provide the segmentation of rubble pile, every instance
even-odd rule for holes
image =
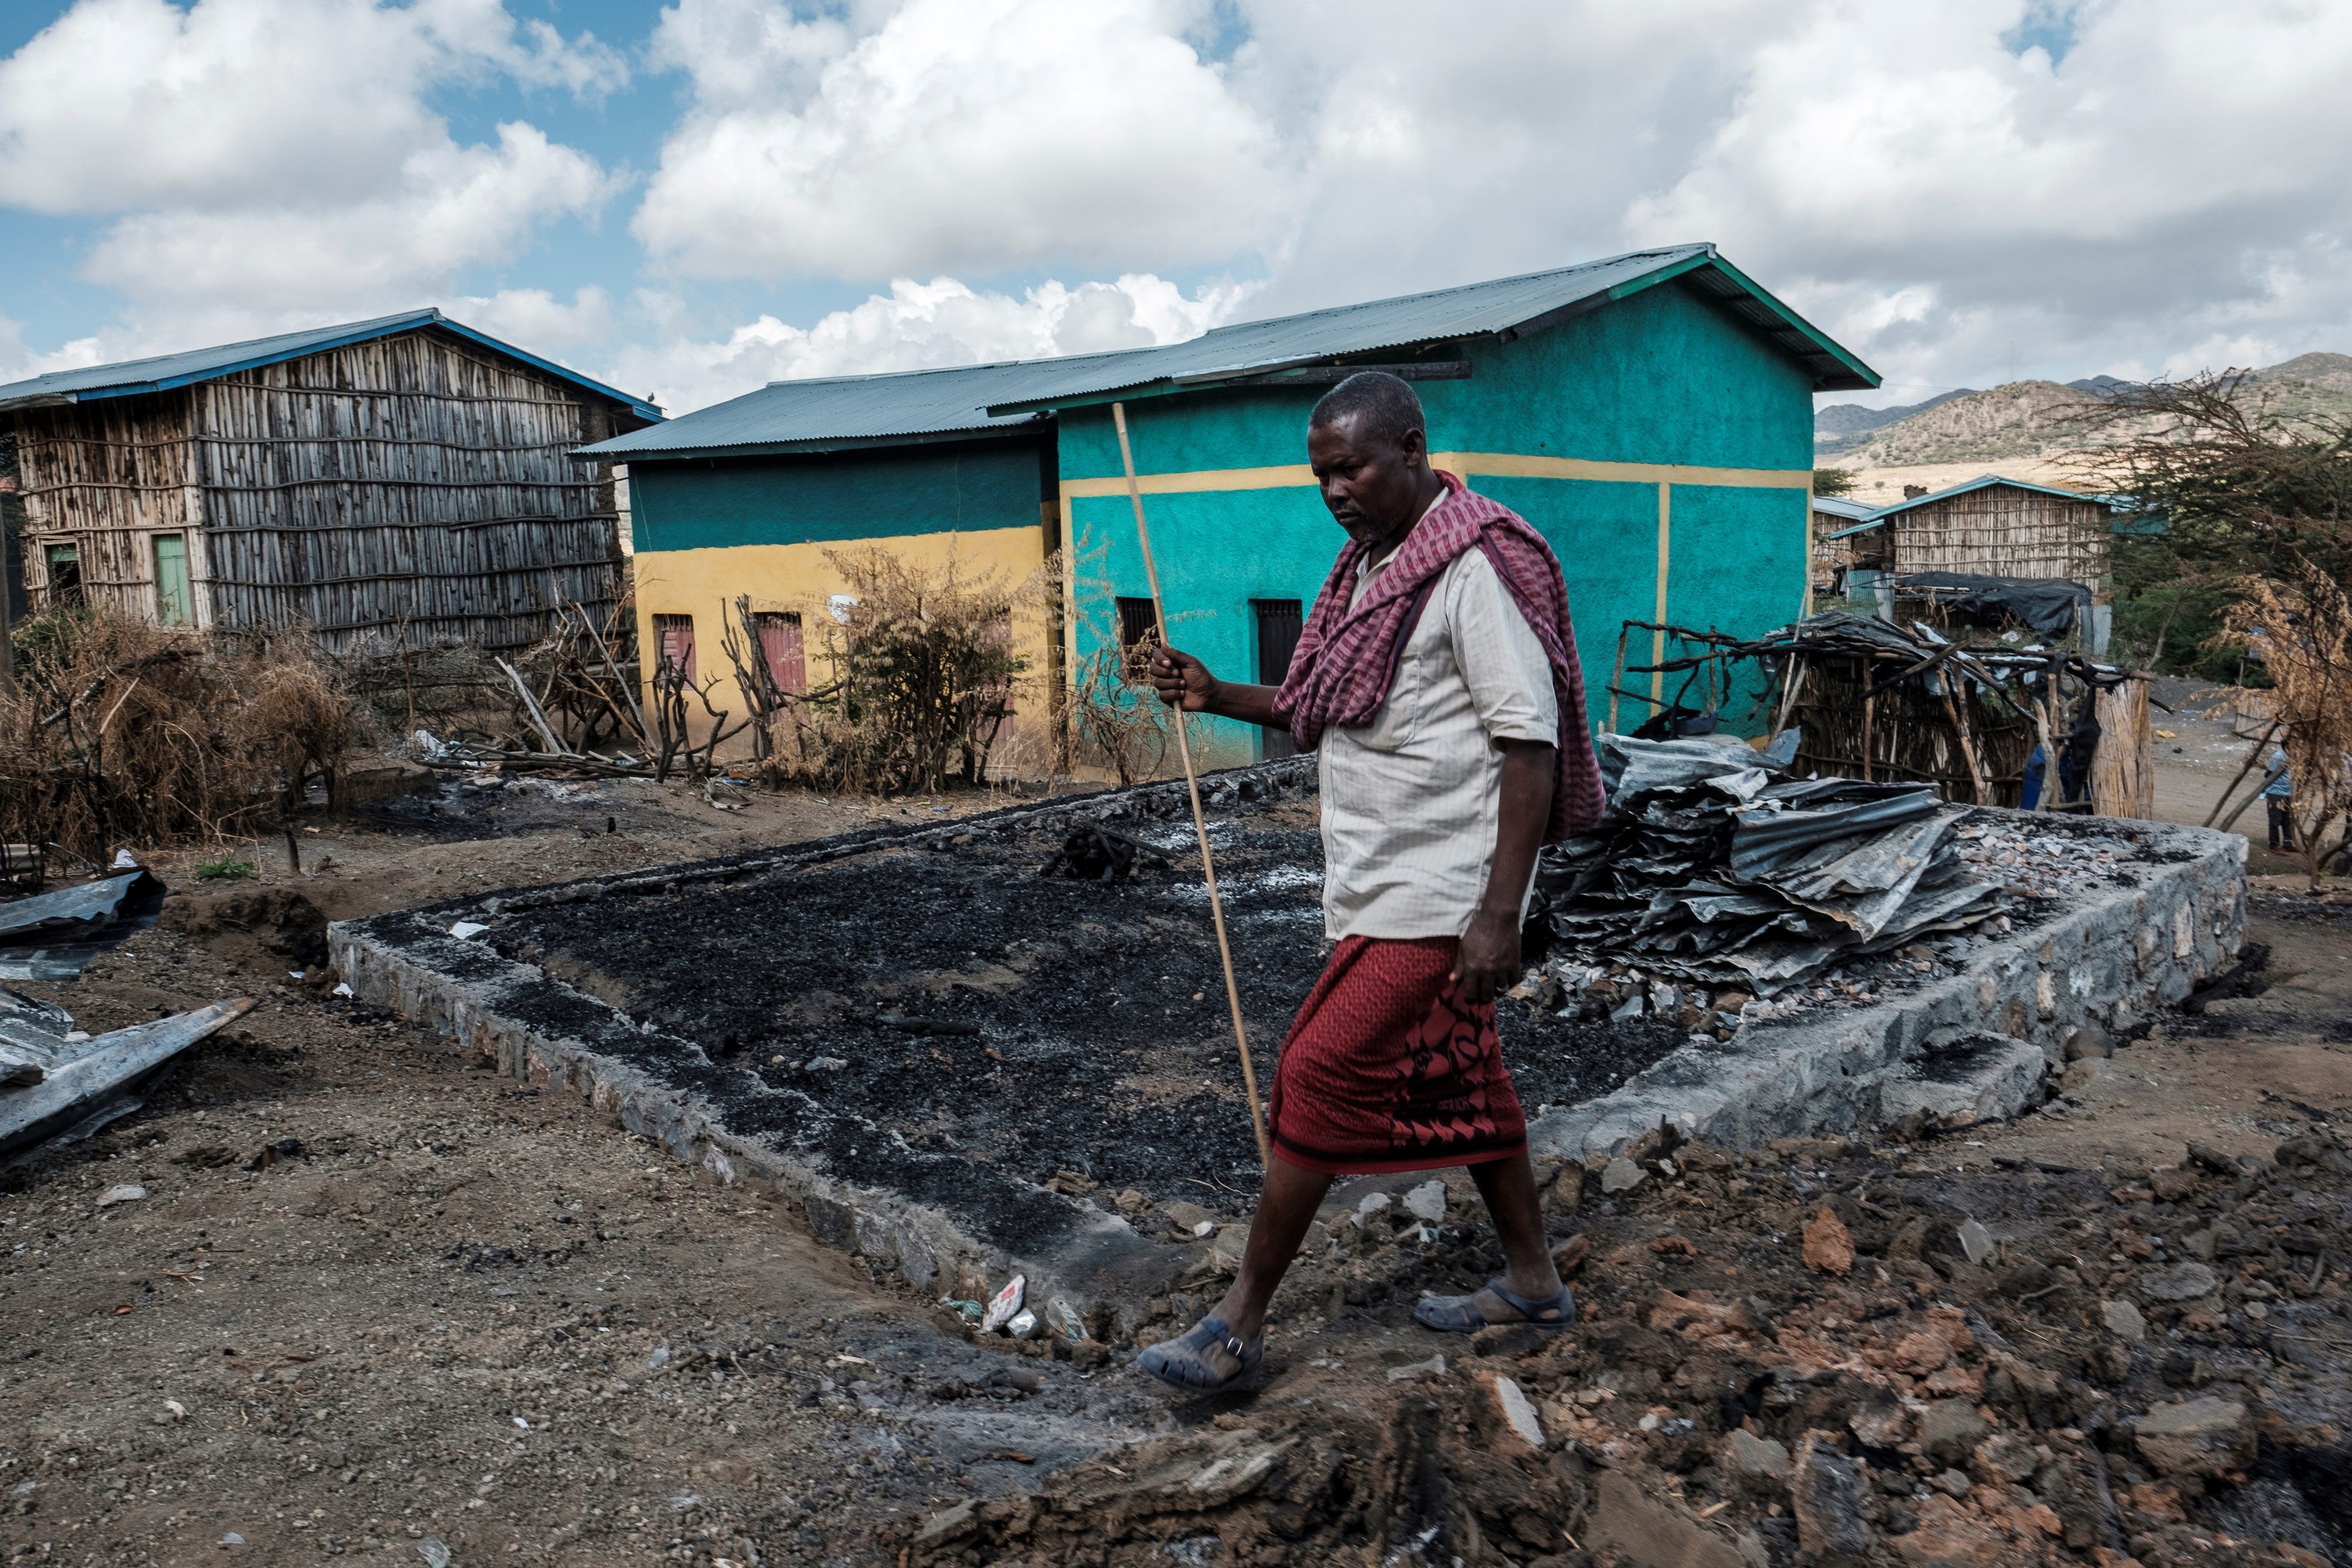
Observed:
[[[1998,886],[2013,898],[2058,899],[2086,885],[2116,880],[2120,863],[2133,857],[2132,846],[2102,835],[2089,836],[2019,825],[1971,823],[1955,833],[1959,858],[1973,874]]]
[[[1574,959],[1633,966],[1650,977],[1766,997],[1812,979],[1835,965],[1908,946],[1937,935],[1965,931],[2000,915],[2000,888],[1976,877],[1960,852],[1964,810],[1946,806],[1927,786],[1787,777],[1749,749],[1709,740],[1648,741],[1609,735],[1601,744],[1612,805],[1594,831],[1546,851],[1538,887],[1548,896],[1549,923]]]
[[[1254,1402],[1217,1404],[1175,1434],[1108,1450],[1045,1479],[1035,1494],[944,1506],[887,1538],[913,1564],[1349,1563],[1572,1565],[2097,1564],[2102,1568],[2326,1564],[2347,1558],[2347,1287],[2352,1287],[2352,1159],[2324,1125],[2240,1161],[2194,1144],[2178,1166],[1953,1171],[1948,1156],[1804,1138],[1739,1155],[1654,1134],[1614,1158],[1560,1167],[1547,1197],[1583,1311],[1573,1333],[1497,1327],[1469,1339],[1366,1334],[1360,1319],[1393,1322],[1421,1291],[1471,1289],[1498,1264],[1474,1196],[1363,1205],[1318,1231],[1280,1300],[1268,1383]],[[1213,1264],[1152,1334],[1176,1332],[1223,1284]]]

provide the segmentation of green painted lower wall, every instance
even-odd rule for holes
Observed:
[[[1223,678],[1255,682],[1258,662],[1253,599],[1293,599],[1310,606],[1345,537],[1309,486],[1147,497],[1146,504],[1172,644],[1201,658]],[[1149,591],[1128,498],[1076,497],[1070,502],[1073,537],[1077,540],[1076,594],[1079,611],[1079,653],[1082,657],[1118,632],[1114,596],[1145,597]],[[1209,752],[1221,767],[1254,759],[1259,752],[1257,727],[1217,720],[1207,724]]]
[[[1560,560],[1586,685],[1589,713],[1597,725],[1606,717],[1608,685],[1614,664],[1618,634],[1625,619],[1654,619],[1657,563],[1657,489],[1656,486],[1501,477],[1473,478],[1472,486],[1520,514],[1543,534]],[[1628,727],[1638,720],[1639,709],[1620,718]]]
[[[1804,612],[1808,549],[1809,493],[1678,485],[1673,488],[1673,562],[1668,582],[1668,620],[1678,626],[1751,636],[1799,619]],[[1762,670],[1751,664],[1742,672],[1749,684],[1732,692],[1723,709],[1726,723],[1748,735],[1769,728],[1769,714],[1751,720],[1762,699]],[[1664,693],[1672,699],[1682,677],[1670,676]],[[1623,721],[1630,728],[1639,709],[1628,709]]]
[[[1310,606],[1344,538],[1310,486],[1147,497],[1146,503],[1173,641],[1226,679],[1255,680],[1257,651],[1253,598],[1292,598]],[[1473,476],[1472,486],[1521,514],[1547,538],[1562,561],[1593,725],[1604,722],[1619,632],[1624,621],[1655,618],[1658,553],[1658,489],[1656,485]],[[1801,489],[1672,486],[1666,618],[1678,624],[1754,635],[1801,614],[1807,558],[1808,497]],[[1117,633],[1113,597],[1148,594],[1129,502],[1121,497],[1078,497],[1069,504],[1082,552],[1076,585],[1081,656]],[[1217,721],[1209,726],[1211,753],[1221,766],[1257,755],[1255,727]],[[1629,730],[1650,711],[1637,701],[1621,704],[1620,723]],[[1649,664],[1650,640],[1637,633],[1627,656],[1632,664]],[[1628,689],[1646,693],[1650,681],[1644,675],[1626,680]],[[1751,706],[1743,696],[1726,716],[1736,720]]]
[[[1038,446],[1028,440],[909,446],[866,453],[761,456],[630,465],[632,526],[636,550],[666,551],[851,540],[1038,526],[1043,488]]]

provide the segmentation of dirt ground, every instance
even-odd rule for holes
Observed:
[[[879,1286],[772,1200],[702,1182],[578,1105],[478,1071],[404,1022],[333,998],[320,965],[321,920],[1002,802],[979,797],[873,802],[766,796],[726,812],[683,790],[622,783],[458,791],[378,803],[374,822],[315,822],[299,873],[267,842],[255,881],[196,882],[193,855],[154,858],[175,894],[163,920],[68,984],[27,987],[96,1031],[242,993],[261,1000],[237,1026],[191,1051],[135,1115],[0,1176],[0,1536],[13,1562],[737,1563],[1707,1563],[2347,1562],[2324,1478],[2349,1474],[2342,1294],[2352,1249],[2337,1228],[2352,1168],[2333,1130],[2352,1113],[2352,918],[2268,873],[2252,918],[2268,966],[2070,1076],[2067,1092],[2022,1122],[1900,1148],[1805,1146],[1748,1158],[1650,1147],[1638,1187],[1603,1197],[1601,1172],[1566,1171],[1553,1188],[1557,1232],[1580,1260],[1588,1322],[1563,1343],[1441,1342],[1412,1325],[1412,1298],[1482,1277],[1486,1235],[1459,1178],[1441,1222],[1402,1222],[1412,1177],[1349,1184],[1282,1299],[1265,1386],[1241,1399],[1171,1402],[1111,1357],[1048,1358],[1003,1340],[974,1344],[939,1307]],[[2161,1469],[2133,1443],[2132,1418],[2179,1394],[2245,1406],[2210,1479]],[[2212,1253],[2226,1279],[2208,1303],[2134,1296],[2133,1274]],[[2189,749],[2162,757],[2166,800],[2198,821],[2230,767]],[[1859,1255],[1845,1276],[1807,1268],[1803,1235],[1827,1200]],[[1497,1377],[1524,1392],[1547,1441],[1528,1450],[1501,1419]],[[2106,1328],[2106,1301],[2142,1300],[2144,1339]],[[1997,1253],[1971,1262],[1961,1216],[1985,1224]],[[2257,1166],[2197,1170],[2188,1143]],[[1399,1199],[1358,1226],[1353,1206],[1376,1188]]]

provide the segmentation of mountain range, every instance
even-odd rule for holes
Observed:
[[[1816,462],[1867,469],[2051,456],[2082,444],[2085,415],[2141,384],[2105,374],[2063,382],[2037,379],[1984,390],[1962,388],[1909,405],[1874,409],[1854,403],[1830,404],[1816,411]],[[2352,355],[2314,351],[2253,372],[2242,394],[2262,397],[2275,413],[2290,416],[2352,415]]]

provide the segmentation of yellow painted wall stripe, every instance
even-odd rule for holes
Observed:
[[[1313,486],[1315,482],[1310,467],[1305,464],[1264,467],[1148,474],[1139,476],[1139,485],[1144,494],[1170,494],[1227,491]],[[1064,479],[1059,489],[1066,499],[1126,495],[1125,476]]]
[[[1060,493],[1061,570],[1063,658],[1066,696],[1075,697],[1079,679],[1078,623],[1076,585],[1076,545],[1071,493],[1066,484]]]
[[[1432,465],[1463,476],[1549,478],[1620,483],[1811,489],[1811,469],[1782,470],[1622,463],[1501,453],[1440,452],[1431,454]],[[1315,481],[1308,465],[1146,474],[1138,477],[1144,494],[1181,494],[1314,486]],[[1120,476],[1063,480],[1060,492],[1066,498],[1102,497],[1125,494],[1125,480]]]
[[[1811,469],[1783,470],[1605,462],[1523,455],[1486,453],[1433,453],[1433,465],[1463,475],[1673,485],[1809,489],[1812,479]]]

